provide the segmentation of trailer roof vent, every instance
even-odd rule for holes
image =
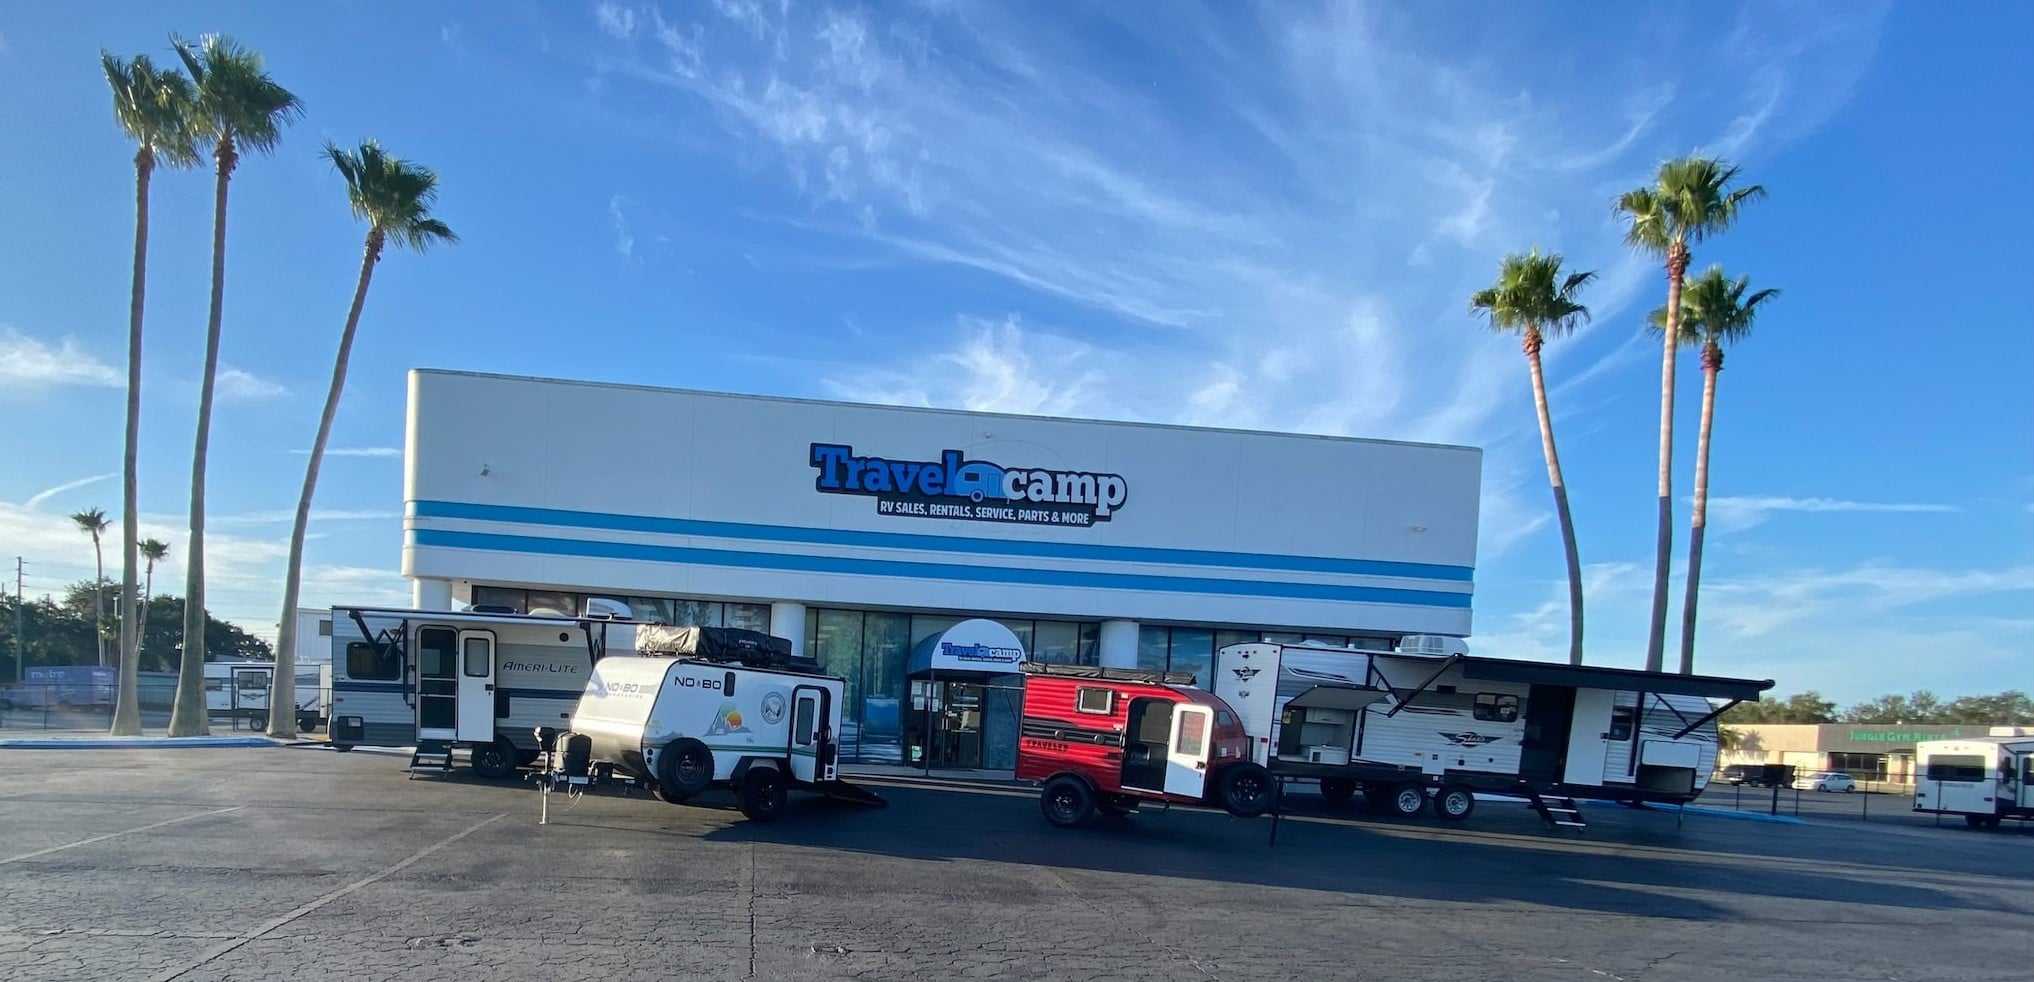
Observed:
[[[1465,639],[1453,637],[1427,634],[1429,635],[1407,635],[1401,638],[1397,646],[1397,652],[1408,654],[1443,656],[1469,654]]]

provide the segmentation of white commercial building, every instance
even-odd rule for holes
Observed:
[[[423,609],[464,604],[577,614],[589,595],[624,600],[642,620],[749,627],[782,636],[849,681],[850,758],[1005,768],[1015,752],[1015,698],[993,676],[916,678],[911,650],[965,618],[1000,620],[1035,659],[1192,671],[1210,685],[1216,648],[1258,638],[1373,647],[1410,633],[1468,635],[1482,455],[1474,448],[1257,432],[960,412],[422,370],[409,377],[403,568]]]

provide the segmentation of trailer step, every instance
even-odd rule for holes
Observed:
[[[1550,827],[1580,829],[1585,829],[1589,827],[1577,804],[1571,797],[1554,795],[1544,796],[1536,792],[1530,795],[1529,806],[1538,813]]]
[[[453,767],[453,751],[450,743],[443,741],[420,741],[414,749],[407,769],[409,778],[413,778],[420,768],[434,768],[449,773]]]

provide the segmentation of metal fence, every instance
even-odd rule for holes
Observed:
[[[61,682],[49,684],[19,684],[0,686],[0,731],[103,733],[110,729],[117,690],[112,684]],[[244,689],[228,685],[206,693],[211,726],[254,731],[266,727],[269,690]],[[136,679],[143,730],[159,730],[167,726],[175,695],[176,677],[173,673],[143,673]]]

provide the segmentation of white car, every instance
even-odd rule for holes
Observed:
[[[1796,778],[1792,785],[1793,789],[1823,792],[1855,792],[1857,783],[1851,776],[1843,772],[1821,771]]]

